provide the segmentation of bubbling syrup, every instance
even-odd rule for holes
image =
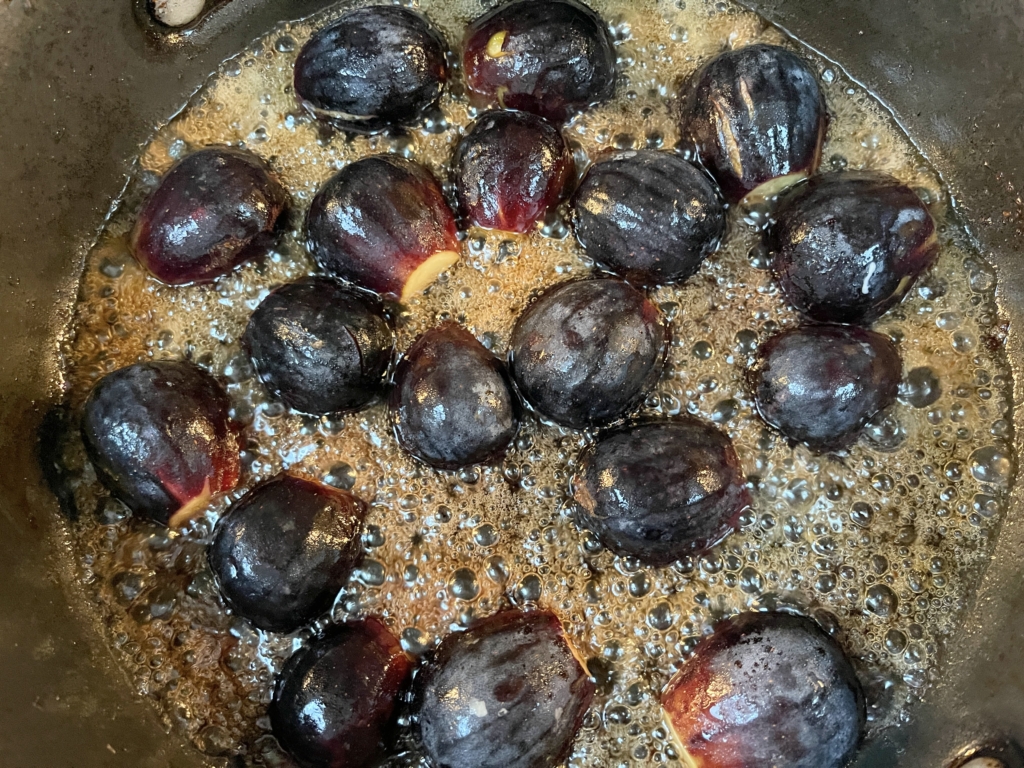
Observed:
[[[264,713],[276,671],[313,630],[286,636],[257,632],[224,610],[205,561],[205,548],[219,513],[257,482],[285,469],[351,489],[370,503],[363,562],[334,605],[333,620],[369,614],[381,617],[414,656],[428,650],[445,634],[507,604],[538,605],[557,611],[600,688],[575,745],[571,766],[680,764],[659,716],[659,691],[717,619],[751,608],[791,607],[814,617],[843,641],[867,687],[871,733],[899,722],[934,677],[944,638],[951,635],[990,552],[1011,481],[1010,377],[994,295],[995,276],[948,210],[948,198],[938,177],[881,105],[835,66],[801,47],[757,16],[728,2],[593,0],[613,31],[622,72],[614,100],[577,117],[564,131],[580,164],[609,148],[672,148],[679,138],[670,104],[678,82],[719,51],[761,41],[799,49],[820,75],[832,117],[822,167],[887,171],[919,191],[940,225],[942,255],[905,301],[874,325],[898,341],[906,366],[902,397],[842,456],[820,456],[787,444],[758,420],[743,381],[759,340],[799,321],[770,280],[755,224],[763,212],[733,207],[726,242],[684,286],[658,288],[652,295],[671,322],[673,339],[665,374],[643,409],[649,414],[691,413],[714,422],[730,433],[753,490],[754,504],[739,530],[706,556],[655,570],[612,555],[572,523],[566,483],[591,436],[528,418],[506,459],[498,465],[442,473],[420,466],[398,449],[381,404],[342,418],[297,415],[268,397],[238,346],[248,316],[271,288],[315,271],[298,238],[302,215],[318,187],[342,165],[369,154],[390,151],[424,162],[444,179],[451,150],[474,116],[454,78],[439,107],[420,128],[372,137],[350,137],[324,129],[298,109],[290,82],[295,53],[312,32],[342,12],[337,7],[304,21],[280,25],[220,68],[180,114],[158,130],[139,158],[136,174],[86,262],[73,338],[66,346],[70,398],[78,406],[99,376],[145,359],[189,358],[226,381],[235,418],[247,426],[243,483],[179,535],[133,519],[87,475],[76,491],[84,508],[98,510],[68,530],[78,575],[138,693],[156,700],[164,716],[209,755],[241,754],[254,764],[285,765]],[[293,225],[273,253],[209,285],[172,288],[148,276],[127,252],[126,237],[144,195],[177,158],[208,144],[243,145],[268,160],[294,196]],[[523,237],[470,229],[458,263],[398,316],[399,350],[440,321],[455,318],[502,356],[514,321],[532,296],[553,283],[591,273],[592,266],[559,215]],[[466,24],[483,10],[480,1],[424,2],[420,8],[456,47]],[[411,744],[395,765],[418,764]]]

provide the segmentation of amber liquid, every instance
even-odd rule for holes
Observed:
[[[881,105],[842,72],[750,13],[726,2],[591,2],[612,26],[622,69],[616,99],[577,118],[564,130],[581,165],[609,148],[673,148],[678,138],[670,104],[679,81],[720,50],[765,40],[797,48],[820,74],[832,116],[823,167],[866,168],[892,173],[918,190],[939,222],[943,248],[937,266],[875,328],[898,339],[906,371],[927,366],[940,378],[942,396],[925,408],[912,388],[843,456],[820,456],[788,445],[759,421],[743,383],[758,341],[798,321],[766,273],[753,211],[733,208],[726,242],[687,284],[653,293],[672,325],[673,341],[665,374],[643,410],[650,414],[694,413],[728,430],[756,492],[741,529],[706,556],[656,570],[608,553],[572,522],[566,482],[591,435],[528,420],[504,462],[448,474],[423,468],[398,450],[380,404],[346,417],[316,418],[293,413],[267,397],[237,344],[250,313],[271,288],[315,270],[297,237],[300,218],[319,185],[344,164],[371,153],[397,152],[428,164],[439,176],[472,115],[455,80],[437,111],[422,127],[395,135],[353,138],[323,130],[297,108],[290,84],[294,56],[309,34],[341,11],[276,28],[220,69],[177,117],[158,129],[139,159],[137,173],[86,263],[73,338],[67,343],[68,385],[75,404],[105,372],[145,359],[189,358],[226,380],[235,418],[247,425],[246,472],[238,490],[215,501],[208,513],[180,535],[132,519],[87,476],[77,493],[84,509],[99,509],[67,532],[80,580],[139,694],[154,699],[166,719],[210,754],[241,753],[261,765],[280,759],[265,713],[275,671],[312,630],[286,637],[258,632],[226,612],[218,599],[203,551],[220,512],[258,481],[286,469],[353,489],[370,503],[363,563],[336,602],[332,619],[371,614],[382,617],[411,654],[421,654],[445,634],[507,604],[538,605],[558,611],[580,653],[600,675],[603,684],[576,743],[570,765],[600,767],[678,761],[659,717],[658,692],[716,620],[742,610],[783,606],[809,613],[835,632],[854,659],[868,692],[871,732],[907,717],[907,705],[924,692],[992,548],[1010,481],[1010,378],[994,296],[995,276],[953,218],[939,178]],[[295,227],[271,254],[208,286],[168,287],[148,276],[129,256],[124,239],[144,195],[175,159],[201,146],[241,144],[268,159],[295,196]],[[462,243],[461,260],[398,318],[399,349],[442,319],[456,318],[500,355],[504,354],[512,324],[532,295],[547,285],[589,273],[592,266],[559,216],[526,237],[472,229]],[[478,0],[424,2],[421,8],[456,47],[466,23],[482,10]],[[396,761],[415,763],[415,750]]]

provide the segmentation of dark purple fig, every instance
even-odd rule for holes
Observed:
[[[683,763],[701,768],[763,768],[769,765],[790,768],[845,768],[857,752],[866,718],[863,692],[852,665],[838,644],[808,618],[784,613],[746,613],[718,623],[712,636],[702,641],[691,658],[669,683],[662,697],[663,710],[683,756]]]
[[[671,420],[646,422],[620,427],[604,434],[584,452],[570,488],[577,505],[579,524],[594,533],[614,554],[635,557],[648,565],[663,566],[688,555],[700,555],[736,528],[740,514],[751,504],[741,466],[729,436],[697,418],[686,416]]]
[[[396,370],[389,403],[391,416],[399,444],[415,457],[436,468],[454,469],[495,459],[503,455],[518,430],[517,404],[501,362],[467,331],[453,321],[426,332],[408,349]]]
[[[508,610],[483,619],[464,632],[450,634],[442,641],[434,656],[418,673],[415,688],[415,708],[423,747],[434,765],[445,768],[550,768],[565,760],[594,693],[594,685],[566,638],[558,618],[552,613]]]
[[[220,521],[208,553],[208,559],[225,600],[234,611],[260,629],[279,632],[291,632],[310,622],[328,610],[362,554],[360,537],[367,504],[349,492],[289,474],[280,474],[256,487],[232,505]]]
[[[86,449],[102,483],[135,512],[176,528],[203,511],[213,494],[234,489],[240,474],[239,429],[228,417],[230,403],[226,392],[214,378],[190,362],[161,361],[135,364],[106,375],[93,388],[85,404],[82,419],[82,433]]]
[[[394,333],[377,300],[326,277],[308,277],[280,287],[269,294],[251,316],[242,339],[258,374],[269,390],[297,411],[318,415],[356,410],[365,406],[381,393],[394,348]]]
[[[190,154],[175,164],[166,174],[146,202],[131,233],[130,247],[138,262],[164,283],[179,285],[209,281],[264,253],[273,242],[275,223],[288,203],[288,194],[266,163],[251,152],[231,147],[210,147]]]
[[[447,77],[446,46],[440,34],[418,13],[398,6],[376,5],[348,11],[331,25],[316,32],[300,51],[294,66],[294,90],[304,106],[315,116],[347,130],[362,132],[376,132],[389,127],[412,124],[439,99]]]
[[[304,768],[363,768],[375,763],[384,750],[384,741],[392,724],[395,707],[413,665],[398,642],[380,621],[371,618],[331,627],[326,634],[295,653],[286,663],[277,679],[269,714],[274,736],[285,750]]]
[[[787,50],[773,45],[757,44],[721,53],[701,67],[682,89],[681,134],[685,143],[693,144],[699,161],[715,176],[728,202],[736,202],[761,185],[774,180],[771,189],[761,190],[765,198],[774,195],[787,184],[813,173],[818,167],[827,124],[826,105],[816,76],[804,60]]]
[[[874,332],[853,327],[823,325],[800,327],[772,336],[762,345],[751,373],[751,385],[756,406],[763,419],[791,440],[803,442],[818,452],[840,450],[855,441],[862,427],[877,413],[895,402],[902,375],[902,361],[896,346],[886,337]]]
[[[567,282],[548,290],[526,308],[515,324],[510,341],[510,371],[519,391],[540,414],[560,424],[575,428],[595,427],[615,421],[638,408],[658,380],[663,367],[669,332],[656,306],[644,294],[619,279],[599,278]]]
[[[682,282],[697,272],[704,259],[718,247],[725,230],[725,209],[717,189],[705,174],[679,156],[672,153],[645,150],[616,153],[592,165],[572,198],[572,207],[576,236],[589,255],[601,266],[638,285],[649,286]]]
[[[936,261],[939,248],[934,222],[920,198],[908,187],[888,175],[873,172],[853,171],[821,175],[801,184],[782,199],[766,237],[773,273],[789,301],[801,312],[816,320],[845,323],[870,323],[904,298],[918,277]]]
[[[470,95],[478,102],[536,114],[556,122],[563,122],[587,107],[610,98],[614,92],[616,73],[616,54],[606,24],[593,10],[577,0],[512,0],[489,11],[469,24],[463,43],[463,69]]]
[[[479,227],[522,233],[530,231],[543,216],[560,202],[575,168],[573,158],[557,128],[540,117],[526,113],[494,111],[482,115],[458,145],[453,160],[453,173],[462,214]]]
[[[320,266],[330,273],[389,298],[406,302],[418,295],[459,258],[456,223],[439,184],[427,168],[409,160],[391,155],[376,155],[351,163],[329,179],[314,197],[307,216],[306,229],[309,250]]]

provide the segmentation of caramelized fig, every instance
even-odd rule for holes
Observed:
[[[800,327],[774,335],[763,344],[751,373],[751,385],[757,408],[763,419],[790,439],[803,442],[815,450],[823,452],[838,450],[852,443],[869,419],[895,401],[902,376],[902,361],[896,346],[886,337],[874,332],[853,327],[823,325]]]
[[[861,686],[843,650],[809,618],[783,613],[746,613],[719,623],[713,635],[703,641],[667,687],[662,698],[663,711],[683,755],[683,763],[698,768],[762,768],[775,765],[790,768],[845,768],[856,753],[865,723],[865,705]]]
[[[815,74],[800,57],[779,46],[757,44],[721,53],[699,69],[682,90],[681,134],[685,142],[692,144],[699,160],[717,180],[727,200],[734,203],[768,181],[772,186],[761,191],[765,198],[775,194],[788,184],[813,173],[818,167],[827,124],[826,106]]]
[[[294,69],[294,89],[301,102],[317,117],[350,131],[375,132],[389,127],[412,124],[440,97],[447,75],[445,44],[439,33],[419,14],[406,8],[389,5],[374,5],[347,12],[331,25],[316,32],[299,52]]]
[[[606,24],[593,10],[577,0],[515,0],[498,6],[472,22],[467,30],[463,47],[463,70],[471,96],[484,103],[533,113],[556,122],[563,122],[587,107],[610,98],[614,91],[616,74],[616,54]]]
[[[228,415],[230,404],[226,392],[215,379],[192,363],[173,361],[137,363],[110,373],[96,384],[84,405],[82,432],[87,452],[103,484],[134,511],[159,522],[176,527],[202,511],[212,495],[235,487],[240,474],[239,431]]]
[[[920,198],[908,187],[888,175],[873,172],[853,171],[817,176],[793,189],[780,203],[766,238],[773,273],[787,298],[800,311],[816,320],[844,323],[870,323],[904,298],[918,277],[936,261],[939,248],[934,222]]]
[[[672,420],[643,422],[614,429],[606,433],[582,455],[570,488],[578,508],[578,523],[594,533],[615,554],[632,556],[652,566],[664,566],[687,555],[700,555],[736,528],[740,514],[751,504],[740,463],[729,437],[714,427],[688,415]]]
[[[434,764],[446,768],[548,768],[560,764],[567,756],[594,693],[594,685],[569,644],[557,617],[553,613],[508,610],[477,622],[466,631],[446,636],[432,659],[420,670],[415,687],[415,707],[423,747]]]
[[[434,282],[436,277],[459,258],[456,223],[439,184],[427,168],[409,160],[391,155],[376,155],[349,164],[328,180],[313,199],[307,216],[306,229],[309,250],[320,265],[330,273],[389,298],[407,302]]]
[[[277,679],[269,714],[273,733],[281,745],[304,768],[364,768],[375,763],[384,750],[383,742],[393,719],[395,707],[412,667],[398,642],[380,621],[370,618],[333,627],[324,636],[296,652],[286,663]]]
[[[502,456],[518,430],[517,404],[501,362],[467,331],[453,321],[426,332],[410,347],[397,367],[390,399],[390,411],[399,443],[415,457],[436,468],[454,469],[491,460]]]
[[[269,294],[251,316],[242,339],[257,372],[267,388],[295,410],[316,415],[356,410],[365,406],[381,393],[394,348],[394,333],[379,302],[368,295],[345,286],[328,277],[308,277],[280,287]]]
[[[521,394],[542,415],[568,427],[585,428],[607,424],[634,411],[659,380],[669,333],[656,306],[644,294],[621,280],[608,277],[567,282],[548,290],[526,308],[515,324],[510,341],[510,372]]]
[[[539,117],[522,112],[488,112],[481,116],[458,145],[453,160],[453,170],[461,212],[474,224],[481,227],[521,233],[529,232],[545,214],[559,203],[573,172],[573,159],[558,128]]]
[[[189,154],[167,172],[146,202],[131,234],[131,249],[136,259],[160,281],[174,285],[206,282],[263,253],[272,243],[275,223],[288,202],[288,194],[265,162],[247,150],[227,147],[211,147]]]
[[[725,209],[718,191],[707,175],[674,153],[644,150],[617,153],[592,165],[572,198],[572,206],[576,236],[589,255],[601,266],[638,285],[650,286],[682,282],[697,272],[704,259],[717,248],[725,230]]]
[[[308,623],[329,609],[362,554],[360,535],[367,505],[350,492],[288,474],[281,474],[257,486],[229,508],[220,521],[208,553],[210,566],[217,578],[221,593],[232,609],[260,629],[281,632],[291,632]]]

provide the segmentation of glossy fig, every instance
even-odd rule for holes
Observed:
[[[415,457],[434,467],[452,469],[492,460],[503,455],[518,430],[517,403],[500,361],[467,331],[453,321],[423,333],[406,352],[396,369],[389,405],[391,417],[399,443]]]
[[[374,5],[347,12],[332,24],[316,32],[299,52],[294,68],[294,90],[301,102],[317,117],[350,131],[375,132],[390,127],[413,124],[440,96],[447,78],[446,47],[442,37],[423,16],[406,8],[390,5]]]
[[[203,510],[213,494],[233,489],[240,475],[239,430],[227,415],[231,404],[225,391],[214,378],[190,362],[161,361],[135,364],[108,374],[94,386],[83,409],[82,432],[86,449],[102,483],[134,511],[166,525],[178,526]]]
[[[368,295],[345,286],[328,277],[309,277],[280,287],[269,294],[251,316],[242,339],[260,378],[270,391],[296,410],[317,415],[356,410],[365,406],[381,393],[394,348],[394,333],[379,302]]]
[[[397,703],[412,666],[399,643],[380,621],[371,619],[334,626],[323,636],[296,652],[286,663],[277,679],[269,714],[274,736],[303,768],[362,768],[374,764],[382,754]]]
[[[789,301],[801,312],[816,320],[845,323],[870,323],[903,299],[919,276],[935,262],[939,248],[934,221],[918,196],[908,187],[888,175],[873,172],[853,171],[817,176],[793,189],[781,202],[766,236],[772,272]]]
[[[364,502],[349,492],[289,474],[281,474],[257,486],[231,506],[219,522],[207,556],[224,598],[234,611],[260,629],[281,632],[291,632],[310,622],[328,610],[362,555],[360,535],[367,508]]]
[[[190,154],[175,164],[163,177],[144,205],[131,234],[130,247],[138,262],[164,283],[176,285],[205,282],[227,273],[239,265],[265,252],[273,241],[275,223],[288,203],[288,194],[267,164],[251,152],[231,147],[210,147]]]
[[[721,53],[700,68],[684,86],[681,93],[682,110],[680,128],[684,142],[692,145],[699,160],[717,180],[727,200],[734,203],[762,185],[773,181],[772,189],[761,191],[766,197],[778,192],[784,185],[814,173],[819,164],[827,123],[827,110],[817,78],[806,62],[794,53],[774,45],[756,44]]]
[[[650,286],[682,282],[697,272],[704,259],[718,247],[725,230],[725,208],[717,189],[705,173],[673,153],[646,150],[615,153],[591,166],[571,200],[576,237],[589,255],[601,266],[638,285]]]
[[[559,130],[544,119],[527,113],[494,111],[481,116],[458,145],[453,160],[453,173],[461,212],[474,224],[481,227],[521,233],[529,232],[545,214],[559,203],[573,174],[573,158]]]
[[[720,622],[666,687],[661,704],[686,764],[702,768],[762,768],[769,765],[790,768],[845,768],[856,753],[865,723],[865,706],[861,685],[843,650],[809,618],[783,613],[748,613]]]
[[[331,274],[390,298],[406,302],[418,295],[459,258],[456,223],[439,184],[427,168],[404,158],[390,155],[375,155],[349,164],[328,180],[313,199],[307,216],[306,229],[309,250],[321,267]]]
[[[579,524],[593,532],[612,551],[619,555],[632,556],[652,566],[664,566],[687,555],[700,554],[721,540],[737,526],[739,516],[751,503],[740,463],[729,436],[697,418],[686,416],[670,420],[644,422],[617,428],[606,433],[582,454],[571,488],[577,507]]]
[[[841,449],[852,443],[869,419],[895,401],[902,376],[902,362],[897,347],[886,337],[874,332],[853,327],[823,325],[799,327],[773,336],[762,345],[751,373],[751,385],[756,406],[763,419],[787,437],[823,452]]]
[[[616,75],[616,54],[606,24],[593,10],[577,0],[513,0],[485,13],[470,24],[464,39],[462,63],[467,86],[475,100],[509,109],[531,112],[556,122],[563,122],[587,107],[610,98],[614,91]]]
[[[566,282],[545,292],[521,314],[514,327],[510,342],[510,372],[520,392],[540,414],[563,425],[575,428],[595,427],[615,421],[636,409],[656,384],[663,368],[668,331],[656,306],[644,294],[619,279],[599,278]]]
[[[594,686],[569,645],[559,621],[552,613],[508,610],[477,622],[466,631],[446,636],[434,656],[421,670],[416,680],[414,709],[416,713],[423,747],[434,764],[446,768],[548,768],[560,764],[569,754],[573,740],[594,694]]]

